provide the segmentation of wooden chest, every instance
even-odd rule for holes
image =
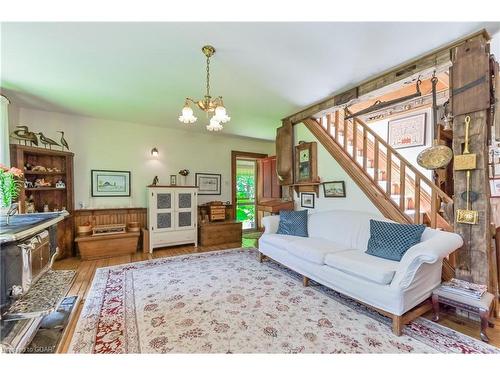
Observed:
[[[204,223],[199,225],[199,242],[201,246],[209,246],[233,244],[240,247],[242,239],[242,222],[230,221],[227,222],[216,222]]]
[[[82,260],[88,260],[111,257],[132,254],[134,254],[137,250],[138,243],[140,232],[129,232],[125,233],[93,236],[79,236],[74,240],[78,245],[78,247]]]

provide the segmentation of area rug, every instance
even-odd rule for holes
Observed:
[[[73,353],[440,353],[500,353],[493,347],[424,319],[419,319],[405,329],[405,335],[398,337],[392,334],[389,321],[384,317],[327,288],[313,283],[311,287],[303,287],[300,276],[273,262],[258,263],[256,250],[251,249],[233,250],[167,258],[97,269],[93,283],[75,330],[69,351]]]
[[[8,315],[23,314],[45,311],[50,311],[54,310],[70,288],[77,272],[73,270],[48,270],[36,283],[32,285],[26,294],[12,304],[7,313]]]

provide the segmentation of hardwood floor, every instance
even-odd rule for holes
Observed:
[[[67,352],[77,321],[87,294],[91,286],[95,270],[100,267],[104,267],[159,258],[181,255],[213,251],[240,247],[238,243],[225,246],[197,247],[191,246],[179,246],[163,249],[155,250],[153,254],[145,253],[137,253],[130,255],[120,256],[111,258],[96,260],[82,261],[79,257],[68,258],[55,262],[54,269],[74,269],[78,272],[75,281],[67,295],[78,295],[81,302],[77,308],[78,309],[73,320],[70,324],[64,337],[60,347],[60,352],[64,353]],[[441,321],[438,323],[473,337],[479,339],[479,322],[477,322],[457,316],[451,312],[445,310],[441,312]],[[491,344],[500,348],[500,319],[492,319],[495,324],[495,328],[488,328],[488,334]],[[243,238],[243,247],[256,247],[257,243],[257,239],[247,239]],[[433,314],[429,313],[424,316],[431,318]]]

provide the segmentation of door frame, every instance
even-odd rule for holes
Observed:
[[[256,160],[268,157],[268,154],[231,150],[231,188],[232,210],[232,214],[235,221],[236,219],[236,171],[237,167],[236,162],[238,158],[247,159],[254,159]],[[257,162],[256,164],[256,177],[255,186],[257,190],[258,183],[259,167]],[[258,220],[258,215],[256,215],[256,227],[258,228],[259,225]],[[256,191],[256,203],[258,199]]]

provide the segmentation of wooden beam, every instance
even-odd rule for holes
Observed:
[[[320,101],[300,111],[284,118],[290,121],[294,125],[303,121],[303,120],[313,116],[322,111],[327,110],[336,106],[346,104],[354,98],[354,92],[356,98],[364,95],[394,83],[402,81],[419,72],[428,69],[444,64],[450,61],[451,51],[459,45],[468,40],[479,38],[491,39],[485,28],[481,30],[466,36],[442,47],[436,49],[424,55],[408,61],[388,70],[376,76],[363,81],[356,86],[345,90],[340,90],[335,94]],[[346,98],[352,98],[347,101]]]

